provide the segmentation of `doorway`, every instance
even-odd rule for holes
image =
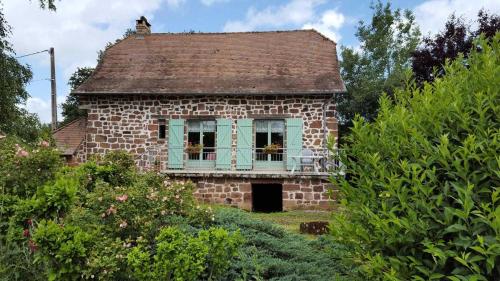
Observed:
[[[257,212],[281,212],[283,209],[282,188],[282,184],[264,184],[260,183],[258,184],[252,184],[252,211]]]

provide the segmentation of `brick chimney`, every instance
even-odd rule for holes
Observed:
[[[146,35],[151,34],[151,26],[148,22],[146,18],[143,16],[142,16],[137,20],[136,21],[136,34],[139,35]]]

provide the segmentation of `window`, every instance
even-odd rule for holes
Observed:
[[[283,120],[255,120],[256,138],[256,142],[255,140],[256,148],[256,161],[262,161],[279,162],[283,161],[284,132],[285,125]]]
[[[161,139],[165,139],[166,137],[166,123],[165,119],[159,119],[158,124],[159,124],[158,129],[158,138]]]
[[[187,150],[189,160],[205,160],[212,161],[216,160],[215,157],[215,145],[216,123],[214,120],[204,121],[193,120],[188,122],[188,142],[186,150]]]

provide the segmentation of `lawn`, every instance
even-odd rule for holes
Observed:
[[[304,222],[321,221],[329,221],[332,215],[332,211],[303,210],[302,210],[295,210],[291,211],[269,213],[264,213],[248,212],[252,217],[258,219],[271,222],[279,225],[283,227],[287,230],[295,233],[299,233],[300,224]]]

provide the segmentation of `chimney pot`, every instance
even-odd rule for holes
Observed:
[[[137,20],[136,21],[136,34],[139,35],[146,35],[151,34],[151,26],[147,20],[144,16],[142,16]]]

